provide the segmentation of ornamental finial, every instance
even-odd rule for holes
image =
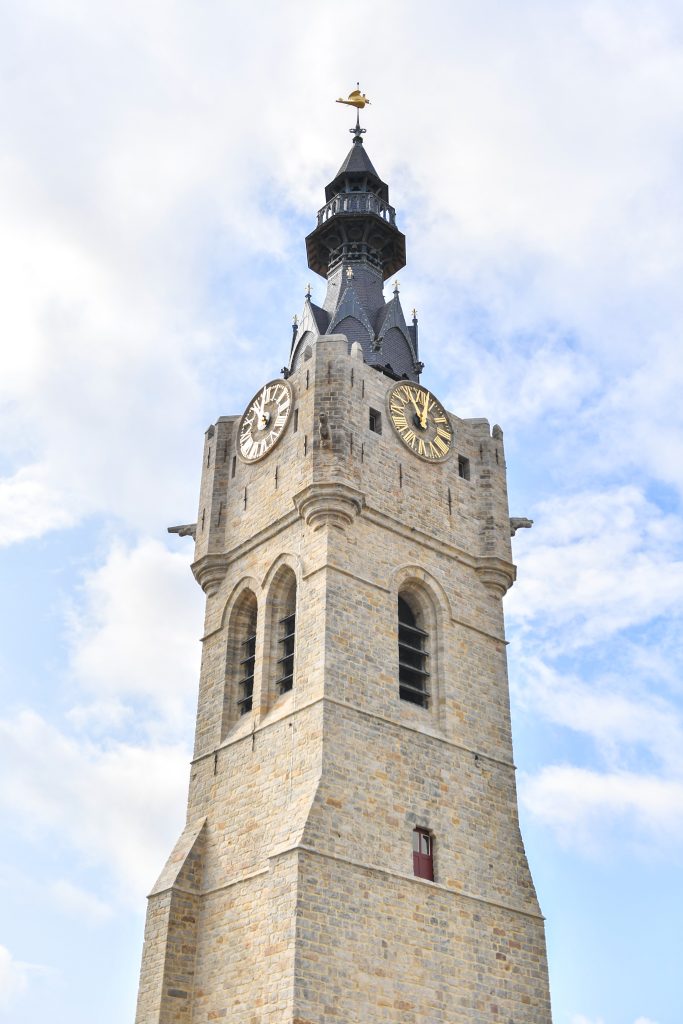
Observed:
[[[310,283],[308,283],[306,287],[305,296],[306,298],[310,299],[310,298],[312,291],[312,287]]]

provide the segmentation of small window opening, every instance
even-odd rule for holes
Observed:
[[[459,477],[466,480],[470,480],[470,460],[462,455],[458,455],[458,471]]]
[[[378,411],[371,408],[369,411],[369,429],[378,434],[382,434],[382,426],[381,413]]]
[[[432,881],[434,880],[433,849],[434,843],[432,834],[428,830],[421,828],[416,828],[413,833],[413,867],[415,876]]]
[[[234,478],[235,476],[237,459],[236,455],[232,457],[231,472],[231,477]]]
[[[240,711],[240,716],[252,711],[253,697],[256,642],[255,623],[255,618],[253,624],[249,624],[254,631],[244,640],[241,646],[242,658],[239,663],[242,677],[239,682],[240,695],[237,701]]]
[[[298,408],[295,408],[293,414],[293,432],[298,432],[298,426],[299,412]]]
[[[429,695],[427,688],[429,673],[426,668],[428,654],[426,650],[427,633],[418,627],[416,617],[410,606],[405,599],[399,596],[398,601],[398,644],[399,666],[399,690],[400,698],[423,707],[428,707]]]
[[[294,666],[295,626],[295,614],[291,613],[279,621],[281,635],[279,641],[281,656],[277,662],[280,674],[277,683],[280,693],[282,694],[291,690],[293,686]]]

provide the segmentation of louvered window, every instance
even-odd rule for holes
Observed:
[[[402,699],[426,708],[428,706],[430,693],[428,689],[429,673],[427,668],[429,655],[427,649],[428,634],[418,626],[416,616],[407,601],[399,595],[398,602],[398,645],[399,667],[399,692]]]
[[[241,677],[239,681],[239,696],[237,702],[242,716],[252,710],[256,643],[255,620],[253,626],[254,631],[241,643],[241,651],[242,657],[239,663]]]
[[[281,694],[291,690],[293,686],[294,670],[295,624],[296,614],[292,613],[279,620],[280,636],[279,640],[280,656],[277,662],[278,668],[277,685]]]

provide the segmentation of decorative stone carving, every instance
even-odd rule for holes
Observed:
[[[531,528],[533,524],[533,520],[522,517],[510,517],[510,535],[514,537],[518,529],[525,528]]]
[[[196,540],[196,523],[181,525],[166,528],[169,534],[175,534],[181,537],[185,537],[189,536]]]
[[[513,564],[495,556],[485,556],[478,559],[475,571],[485,587],[501,599],[516,580],[516,568]]]
[[[294,496],[295,506],[306,524],[317,530],[324,526],[332,526],[341,530],[346,529],[361,512],[365,504],[365,497],[361,492],[341,483],[333,482],[321,482],[310,486]]]
[[[328,447],[331,439],[331,433],[327,415],[324,413],[319,413],[319,433],[321,445],[323,447]]]
[[[210,596],[217,592],[225,576],[228,565],[227,555],[222,554],[206,554],[192,564],[191,568],[194,576],[204,592]]]

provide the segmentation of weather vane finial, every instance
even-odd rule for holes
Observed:
[[[357,111],[357,117],[356,126],[349,130],[355,135],[357,140],[360,140],[360,136],[367,131],[360,127],[359,118],[359,110],[370,104],[370,100],[361,92],[359,83],[357,83],[357,89],[353,91],[349,94],[348,99],[339,98],[335,102],[355,107]]]

